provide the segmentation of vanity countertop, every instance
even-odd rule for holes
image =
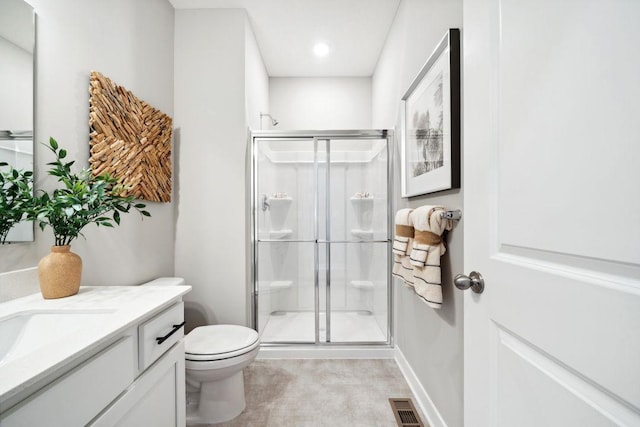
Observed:
[[[6,302],[0,304],[0,322],[31,314],[63,314],[67,325],[71,320],[72,328],[67,332],[54,329],[56,335],[62,335],[59,339],[43,340],[50,341],[23,355],[0,363],[0,412],[16,403],[51,380],[106,346],[126,330],[170,306],[191,290],[191,286],[149,286],[113,286],[81,287],[78,294],[67,298],[47,300],[38,293]],[[10,338],[2,336],[0,340],[0,346]],[[79,313],[78,322],[74,322],[73,315]]]

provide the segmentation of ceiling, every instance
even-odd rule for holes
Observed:
[[[195,8],[242,8],[246,10],[268,73],[272,77],[372,76],[374,69],[401,0],[169,0],[176,9]],[[313,53],[313,46],[318,42],[325,42],[331,50],[327,56],[318,59]]]

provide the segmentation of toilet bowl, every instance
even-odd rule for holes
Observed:
[[[209,325],[195,328],[184,337],[187,399],[187,425],[204,424],[213,424],[228,421],[239,415],[245,409],[244,383],[242,370],[254,360],[259,351],[259,334],[254,330],[246,327],[234,325]],[[144,284],[144,286],[175,286],[186,284],[183,278],[163,277]]]
[[[245,409],[244,383],[242,370],[254,360],[259,351],[259,337],[256,331],[246,327],[234,325],[209,325],[193,329],[185,338],[185,355],[187,403],[187,425],[202,424],[213,424],[228,421],[239,415]]]

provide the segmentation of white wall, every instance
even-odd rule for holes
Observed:
[[[431,417],[432,425],[463,426],[463,302],[462,293],[454,289],[452,279],[455,274],[463,272],[463,220],[450,234],[448,240],[448,253],[441,259],[444,304],[440,310],[433,310],[418,300],[412,292],[394,280],[395,343],[406,359],[435,407],[425,408]],[[400,99],[422,67],[448,28],[462,28],[462,0],[402,0],[372,80],[372,123],[374,128],[393,128],[399,125]],[[449,190],[435,195],[414,197],[410,199],[400,198],[399,149],[397,145],[396,149],[395,178],[396,209],[432,204],[440,204],[453,209],[462,209],[462,190]]]
[[[184,277],[194,290],[186,297],[192,308],[202,312],[204,322],[248,324],[246,221],[247,210],[245,165],[247,144],[247,124],[255,125],[255,111],[265,106],[268,98],[264,90],[264,81],[254,44],[246,30],[246,11],[239,9],[186,9],[176,11],[175,30],[175,98],[176,124],[179,134],[177,151],[179,176],[175,267],[176,275]],[[253,80],[256,76],[255,86],[248,87],[246,79]],[[246,61],[253,64],[245,68]]]
[[[315,78],[271,77],[269,86],[270,98],[270,112],[279,122],[277,129],[282,130],[300,129],[311,130],[334,129],[371,129],[371,77],[341,77]],[[264,129],[268,129],[268,120],[264,119]]]
[[[167,0],[149,0],[132,2],[127,0],[96,0],[91,2],[28,0],[37,13],[36,142],[46,142],[51,135],[68,151],[70,159],[75,159],[78,167],[87,167],[89,154],[88,98],[89,74],[91,70],[98,70],[138,96],[169,115],[173,115],[173,9]],[[72,244],[72,250],[83,257],[83,285],[122,285],[137,284],[158,276],[173,275],[174,203],[146,203],[152,217],[143,221],[134,213],[124,216],[120,227],[113,229],[97,228],[90,224],[84,232],[87,240],[80,238]],[[48,253],[53,241],[52,233],[37,231],[35,244],[22,245],[16,260],[14,248],[2,248],[0,259],[11,259],[15,268],[35,266],[39,258]],[[46,163],[52,160],[51,154],[43,145],[36,144],[36,187],[52,188],[56,182],[45,174]]]
[[[253,130],[260,130],[261,122],[268,123],[267,119],[261,119],[260,114],[269,111],[269,77],[253,31],[247,15],[245,17],[245,112],[246,128]],[[251,192],[249,188],[251,177],[251,151],[248,145],[245,152],[245,206],[251,206]],[[250,284],[251,280],[251,271],[249,267],[252,263],[252,241],[247,234],[245,241],[245,258],[246,262],[245,283]],[[245,299],[246,309],[246,324],[250,326],[251,322],[252,292],[247,292]],[[251,216],[248,211],[245,216],[245,230],[251,230]]]
[[[245,92],[246,114],[247,127],[256,130],[260,129],[260,113],[269,111],[269,78],[254,34],[248,19],[245,15]],[[263,119],[266,125],[267,119]]]

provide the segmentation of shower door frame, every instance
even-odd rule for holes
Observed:
[[[249,131],[250,159],[250,191],[251,209],[250,224],[251,248],[250,279],[248,285],[250,304],[250,320],[252,328],[259,332],[258,317],[259,304],[258,271],[258,213],[259,199],[257,178],[258,160],[258,140],[272,139],[276,140],[303,139],[314,142],[314,171],[316,179],[316,193],[314,203],[314,288],[315,342],[285,341],[262,343],[261,346],[376,346],[390,347],[394,345],[393,326],[392,257],[391,253],[393,218],[393,189],[392,180],[393,174],[394,134],[393,130],[369,130],[275,131]],[[327,184],[330,178],[330,140],[360,140],[385,139],[387,156],[387,240],[364,242],[353,241],[335,242],[330,241],[330,217],[326,214],[326,240],[322,241],[318,239],[319,216],[318,173],[318,141],[326,141],[327,163]],[[331,342],[330,331],[331,312],[330,261],[330,243],[386,243],[387,248],[387,322],[386,341],[377,341]],[[319,243],[326,244],[327,260],[325,271],[326,313],[326,341],[320,341],[319,332],[320,299],[319,266]],[[326,210],[330,209],[330,187],[326,189]]]

